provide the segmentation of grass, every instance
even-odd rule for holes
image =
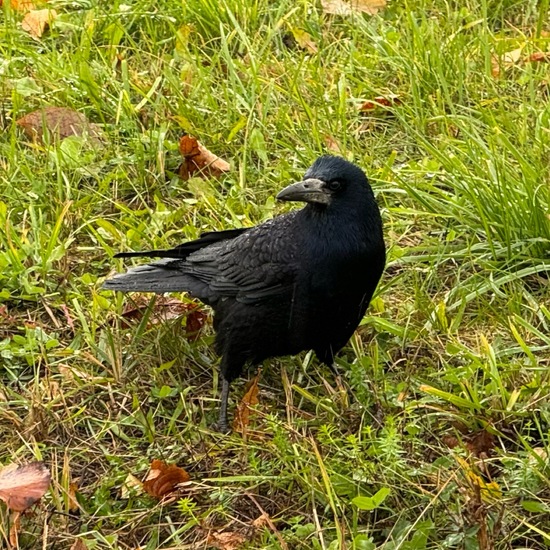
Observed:
[[[550,383],[550,228],[548,64],[528,61],[530,54],[549,51],[548,1],[394,2],[377,16],[330,17],[310,2],[209,0],[112,3],[51,1],[60,14],[52,30],[36,41],[20,28],[21,15],[4,4],[0,22],[0,362],[0,464],[44,459],[54,474],[50,492],[21,523],[20,548],[68,548],[80,537],[90,549],[206,548],[211,533],[241,534],[248,548],[336,549],[545,548],[550,541],[549,401]],[[171,246],[202,231],[252,225],[283,211],[273,195],[332,146],[367,170],[383,210],[389,257],[386,273],[362,326],[337,361],[354,397],[350,404],[334,388],[334,379],[308,354],[268,362],[262,372],[259,410],[247,437],[211,433],[219,387],[212,329],[206,326],[196,342],[185,337],[185,319],[150,325],[146,316],[127,325],[120,317],[130,298],[99,290],[102,280],[123,264],[111,258],[117,250]],[[101,126],[105,139],[99,148],[78,137],[32,144],[14,121],[45,105],[71,107]],[[141,478],[155,457],[187,468],[194,483],[178,502],[166,506],[136,492],[120,493],[129,473]],[[207,147],[232,163],[233,171],[222,179],[179,181],[177,142],[185,131],[197,136]],[[320,53],[301,48],[292,37],[298,30],[308,32]],[[361,112],[364,101],[396,96],[389,106]],[[9,517],[0,507],[0,546],[8,544]],[[79,515],[70,510],[69,484],[78,484]],[[266,512],[273,525],[254,528],[252,522]],[[234,385],[233,400],[244,394],[245,379]],[[511,63],[508,53],[520,48],[520,59]]]

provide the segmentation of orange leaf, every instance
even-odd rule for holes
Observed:
[[[372,15],[374,15],[386,7],[387,0],[351,0],[347,1],[341,0],[321,0],[322,9],[326,13],[330,14],[347,16],[356,13],[366,13]]]
[[[76,539],[74,543],[71,545],[70,550],[87,550],[88,548],[83,539],[79,538],[77,539]]]
[[[178,485],[190,480],[189,474],[183,469],[174,465],[168,465],[162,461],[154,459],[151,464],[150,470],[143,484],[144,490],[150,495],[156,498],[160,499],[168,495],[176,490]]]
[[[98,126],[88,121],[85,115],[69,108],[48,106],[44,108],[34,111],[24,116],[16,121],[17,125],[21,126],[26,135],[30,138],[41,142],[45,131],[49,131],[53,138],[60,140],[70,136],[80,136],[86,133],[93,139],[96,140],[101,136],[101,132]]]
[[[257,375],[249,382],[247,389],[235,412],[233,424],[233,430],[239,433],[244,434],[249,424],[250,420],[251,407],[256,406],[259,402],[258,398],[259,390],[258,384],[261,371],[259,370]]]
[[[187,180],[196,173],[204,177],[209,176],[218,177],[222,174],[230,171],[230,165],[224,160],[207,150],[196,138],[186,135],[180,139],[179,146],[179,150],[184,158],[184,162],[180,165],[179,174],[182,179]]]
[[[78,512],[79,508],[79,505],[76,498],[76,494],[78,491],[78,485],[76,482],[72,482],[69,484],[68,499],[68,507],[69,511],[73,513]]]
[[[52,9],[43,9],[39,10],[32,10],[26,13],[22,22],[22,29],[28,32],[32,37],[37,39],[41,37],[48,26],[50,26],[57,16],[56,10]]]
[[[10,0],[10,7],[16,11],[25,12],[29,11],[34,9],[35,7],[33,0]],[[0,6],[2,6],[2,2],[0,0]]]
[[[373,100],[369,100],[363,103],[359,109],[360,112],[363,113],[375,110],[380,107],[389,107],[401,105],[401,101],[398,96],[392,95],[387,96],[376,96]]]
[[[50,483],[50,472],[43,462],[35,462],[23,465],[12,464],[0,470],[0,499],[4,501],[10,509],[21,513],[31,506],[41,498],[45,493]]]
[[[531,54],[528,59],[531,62],[550,62],[550,53],[548,52],[536,52],[532,54]]]

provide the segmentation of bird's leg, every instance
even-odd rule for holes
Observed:
[[[223,433],[228,433],[230,430],[228,419],[228,402],[230,386],[230,382],[223,377],[222,378],[221,402],[220,406],[218,422],[214,426],[215,429]]]

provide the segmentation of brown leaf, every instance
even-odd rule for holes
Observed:
[[[70,550],[88,550],[88,548],[83,539],[79,538],[77,539],[76,539],[72,545],[71,544]]]
[[[478,432],[471,436],[466,444],[466,448],[476,457],[489,456],[492,452],[495,446],[495,439],[494,435],[490,433],[485,430],[481,430],[483,431]]]
[[[329,135],[325,135],[324,138],[325,145],[326,145],[328,150],[335,153],[339,155],[343,155],[343,151],[341,147],[337,141],[333,137]]]
[[[76,494],[78,491],[78,485],[76,482],[72,482],[69,484],[68,499],[68,508],[70,512],[74,513],[79,511],[79,505],[76,498]]]
[[[351,0],[347,1],[343,0],[321,0],[322,9],[326,13],[330,14],[347,16],[356,13],[366,13],[372,15],[374,15],[386,7],[387,0]]]
[[[224,160],[207,150],[196,138],[186,135],[180,139],[179,146],[179,152],[184,156],[184,161],[179,168],[179,174],[182,179],[187,180],[196,173],[204,177],[210,176],[217,177],[224,173],[230,171],[230,165]]]
[[[318,48],[310,34],[304,30],[299,28],[292,28],[291,31],[293,36],[297,43],[301,48],[306,50],[312,53],[318,53]]]
[[[191,476],[183,469],[174,465],[169,465],[160,460],[154,459],[151,464],[150,470],[143,484],[144,490],[150,495],[156,498],[160,499],[168,495],[177,489],[177,485],[189,481]]]
[[[259,391],[258,384],[261,372],[259,370],[258,373],[249,383],[245,393],[235,412],[233,423],[233,431],[243,434],[246,430],[250,422],[251,408],[259,403],[258,397]]]
[[[10,4],[11,9],[22,12],[27,12],[34,9],[35,5],[33,0],[10,0],[9,4]],[[0,8],[4,3],[0,0]],[[44,0],[44,2],[46,1],[48,0]]]
[[[16,121],[17,125],[21,126],[28,137],[42,143],[44,132],[47,131],[51,134],[53,139],[61,140],[70,136],[80,136],[86,133],[96,142],[101,135],[101,132],[98,126],[88,121],[84,114],[73,110],[69,108],[48,106],[30,113],[24,116]]]
[[[190,341],[194,341],[200,336],[200,331],[209,316],[199,303],[190,301],[184,302],[174,297],[157,296],[148,322],[152,325],[186,316],[186,336]],[[133,294],[132,301],[127,303],[122,314],[122,318],[127,321],[134,320],[141,320],[146,313],[150,303],[150,297],[145,294]],[[126,323],[128,327],[131,325]]]
[[[245,536],[237,532],[224,531],[226,532],[213,532],[209,533],[206,542],[210,546],[222,550],[238,550],[246,541]]]
[[[31,506],[41,498],[47,490],[50,483],[50,471],[43,462],[35,462],[22,465],[12,464],[0,470],[0,499],[4,501],[10,509],[21,513]]]
[[[550,52],[536,52],[532,54],[531,54],[528,59],[531,62],[550,62]]]
[[[402,103],[398,96],[392,95],[386,96],[378,96],[370,100],[366,101],[360,106],[359,111],[362,113],[364,113],[375,110],[381,107],[389,107],[398,106],[402,104]]]
[[[32,10],[27,12],[22,21],[22,29],[28,32],[32,37],[37,39],[42,36],[47,27],[51,26],[52,22],[57,18],[57,12],[53,9],[42,9],[40,10]]]

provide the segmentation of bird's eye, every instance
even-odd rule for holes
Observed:
[[[328,183],[327,186],[329,190],[335,192],[341,189],[342,185],[341,181],[335,180]]]

